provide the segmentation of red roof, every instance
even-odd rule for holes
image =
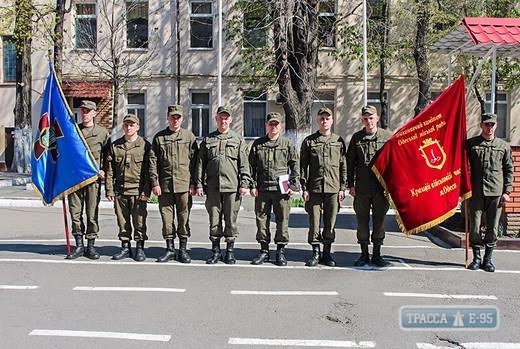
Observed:
[[[432,48],[441,52],[450,54],[455,53],[463,53],[475,55],[484,55],[489,52],[493,47],[496,51],[497,55],[503,56],[516,57],[520,56],[520,18],[501,18],[479,17],[467,17],[462,20],[461,26],[449,33],[434,44]]]
[[[516,45],[520,45],[520,18],[491,18],[471,17],[467,17],[463,19],[462,23],[475,44],[485,44],[490,43],[497,44]]]

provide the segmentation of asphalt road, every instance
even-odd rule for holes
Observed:
[[[0,208],[0,328],[2,348],[143,348],[293,348],[310,347],[441,348],[445,347],[474,348],[520,348],[520,335],[517,330],[520,319],[519,310],[520,269],[517,251],[496,251],[497,273],[468,272],[463,266],[464,251],[435,245],[426,234],[408,237],[400,233],[392,215],[387,218],[387,236],[382,252],[393,264],[384,270],[372,267],[356,268],[352,266],[358,255],[355,233],[355,217],[344,208],[337,222],[337,243],[332,247],[338,268],[308,268],[303,265],[311,252],[306,242],[307,215],[302,212],[293,212],[290,225],[291,239],[287,254],[289,265],[284,268],[272,265],[252,266],[249,261],[257,254],[254,215],[246,206],[239,214],[240,235],[236,246],[237,266],[221,264],[210,266],[203,263],[211,251],[207,233],[207,213],[197,204],[192,213],[192,237],[189,243],[193,264],[185,265],[175,262],[161,264],[153,262],[163,251],[160,216],[156,210],[150,209],[148,224],[150,241],[146,245],[147,261],[139,263],[132,260],[112,261],[109,257],[118,250],[117,229],[112,209],[102,209],[100,213],[100,238],[97,244],[102,257],[97,262],[82,258],[72,261],[64,260],[65,254],[62,211],[58,208]],[[499,326],[495,331],[440,330],[406,331],[399,326],[399,308],[407,305],[464,306],[491,306],[499,309]]]

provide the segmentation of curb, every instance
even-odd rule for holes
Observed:
[[[455,232],[441,226],[436,226],[428,230],[430,233],[446,243],[453,248],[465,248],[465,233],[461,232]],[[520,238],[498,238],[496,249],[499,250],[520,250]]]

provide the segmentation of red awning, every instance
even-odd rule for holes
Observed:
[[[463,19],[460,27],[451,32],[434,44],[432,48],[443,53],[449,53],[458,54],[463,53],[482,56],[489,52],[491,48],[495,48],[498,55],[511,57],[520,56],[520,18],[500,18],[478,17],[467,17]]]
[[[100,81],[71,81],[69,80],[62,83],[62,89],[66,97],[83,98],[109,98],[112,85],[110,82]]]

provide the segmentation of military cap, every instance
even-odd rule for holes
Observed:
[[[123,119],[123,123],[128,122],[132,122],[137,124],[141,123],[139,121],[139,119],[136,115],[132,114],[127,114]]]
[[[279,122],[280,123],[282,122],[282,118],[281,114],[280,114],[276,112],[271,112],[266,115],[266,122],[275,121]]]
[[[481,116],[481,122],[484,123],[497,123],[497,115],[492,113],[483,113]]]
[[[332,113],[331,109],[330,109],[326,107],[323,107],[319,109],[317,115],[326,114],[332,115]]]
[[[172,105],[168,106],[168,115],[175,116],[173,115],[177,115],[181,117],[183,116],[183,107],[180,105]]]
[[[217,114],[224,113],[225,113],[231,116],[231,113],[228,107],[224,106],[219,106],[217,110]]]
[[[80,108],[83,108],[91,110],[96,110],[96,103],[92,101],[88,100],[82,100],[81,103]]]
[[[377,110],[374,106],[368,105],[363,107],[362,106],[361,114],[364,115],[372,115],[377,114]]]

